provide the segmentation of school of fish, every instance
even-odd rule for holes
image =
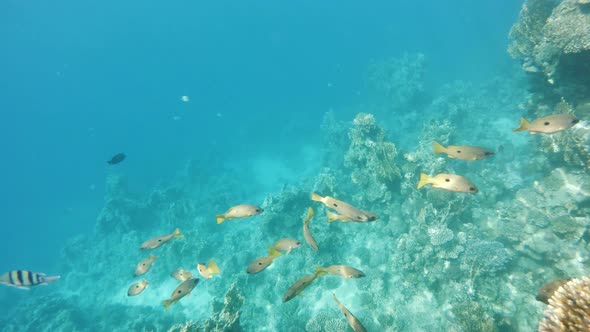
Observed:
[[[378,220],[379,216],[369,211],[360,209],[344,201],[328,196],[311,193],[311,201],[322,203],[325,207],[327,222],[339,220],[343,222],[366,223]],[[303,276],[285,291],[281,302],[288,302],[300,295],[318,279],[330,275],[349,279],[365,277],[365,273],[355,267],[344,265],[332,265],[327,267],[317,266],[315,273]],[[571,114],[557,114],[535,119],[532,123],[521,117],[519,126],[513,132],[528,131],[532,134],[550,134],[568,129],[580,122]],[[462,193],[476,194],[480,191],[471,181],[461,175],[441,173],[433,176],[421,172],[417,186],[417,190],[429,184],[433,188]],[[281,238],[268,248],[268,255],[253,260],[246,268],[246,273],[252,275],[259,273],[271,266],[274,260],[282,256],[284,251],[285,256],[303,245],[301,241],[291,238]],[[29,289],[34,286],[50,284],[58,280],[60,276],[48,276],[43,273],[33,272],[26,270],[13,270],[0,275],[0,284],[23,289]],[[495,152],[476,146],[449,145],[445,147],[437,142],[433,142],[433,154],[445,154],[450,158],[468,161],[482,160],[493,156]],[[199,278],[193,278],[193,272],[180,268],[170,273],[171,277],[180,282],[168,299],[161,301],[166,310],[192,292],[199,282]],[[265,212],[261,207],[249,204],[241,204],[229,208],[225,213],[216,215],[216,223],[221,224],[226,220],[252,217]],[[172,242],[172,240],[185,237],[177,227],[173,232],[148,239],[138,247],[142,250],[153,250]],[[318,252],[320,248],[310,228],[310,222],[314,216],[314,211],[310,206],[303,222],[302,236],[311,249]],[[343,313],[348,324],[355,332],[366,331],[362,323],[337,299],[336,295],[332,293],[336,306]],[[207,264],[200,262],[196,263],[196,270],[206,280],[222,272],[216,262],[211,258]],[[134,276],[138,277],[146,275],[159,257],[150,255],[139,262],[135,267]],[[557,280],[542,287],[536,299],[546,303],[556,289],[568,280]],[[138,296],[148,288],[149,281],[143,279],[134,283],[128,288],[127,295],[131,297]],[[120,153],[108,160],[109,165],[118,164],[126,158],[126,154]]]

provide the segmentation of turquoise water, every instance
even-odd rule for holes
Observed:
[[[351,331],[332,294],[371,331],[535,331],[546,305],[534,299],[540,287],[555,279],[587,275],[590,186],[587,161],[590,127],[580,110],[584,93],[545,94],[532,77],[508,53],[510,27],[518,20],[522,2],[426,1],[380,1],[369,4],[350,1],[248,2],[175,1],[166,3],[61,1],[45,3],[8,0],[0,4],[2,47],[0,54],[0,145],[3,151],[1,196],[3,210],[0,273],[21,269],[62,276],[57,282],[28,290],[0,287],[0,331]],[[547,136],[513,132],[522,116],[529,119],[554,113],[566,104],[582,122],[566,131]],[[327,222],[325,206],[310,199],[311,192],[332,196],[380,216],[371,223]],[[367,274],[362,278],[320,277],[299,296],[284,304],[281,300],[288,287],[320,266],[351,265]],[[443,191],[428,186],[416,190],[420,174],[462,174],[478,187],[477,195]],[[492,158],[467,162],[432,154],[432,143],[481,146],[496,152]],[[253,276],[246,273],[247,266],[281,238],[297,238],[303,245],[277,258],[269,268]],[[201,280],[192,292],[165,312],[163,303],[180,283],[169,275],[178,268],[189,270]],[[253,204],[265,209],[260,215],[216,224],[215,216],[238,204]],[[145,240],[172,232],[177,226],[185,236],[148,252],[138,249]],[[316,210],[310,226],[320,249],[317,253],[303,240],[302,227],[308,206]],[[222,273],[207,280],[198,275],[195,263],[215,259]],[[143,277],[132,276],[136,263],[154,253],[158,258]],[[127,288],[143,278],[151,283],[139,296],[127,297]],[[128,157],[114,166],[105,163],[121,151]],[[540,109],[539,99],[552,106]]]

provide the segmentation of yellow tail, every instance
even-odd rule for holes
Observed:
[[[217,224],[221,224],[225,219],[225,215],[223,214],[219,215],[216,215],[216,220]]]
[[[433,148],[435,156],[437,154],[438,154],[446,152],[446,148],[437,142],[435,140],[433,143]]]
[[[214,261],[212,258],[209,262],[208,267],[209,272],[212,274],[220,274],[220,270],[218,266]]]
[[[323,200],[324,198],[315,193],[312,193],[311,195],[311,199],[314,201],[323,202]]]
[[[158,259],[158,257],[152,254],[151,256],[150,254],[150,258],[153,262],[154,261]]]
[[[326,271],[324,271],[322,267],[318,266],[316,266],[316,271],[314,275],[314,279],[317,278],[322,277],[328,274]]]
[[[327,216],[328,220],[329,223],[333,222],[339,219],[340,219],[341,216],[337,214],[330,211],[326,211]]]
[[[269,257],[273,259],[278,257],[282,255],[280,251],[273,247],[272,247],[268,249],[269,255]]]
[[[310,207],[308,207],[308,210],[307,215],[304,221],[304,224],[307,224],[311,219],[314,215],[314,212],[312,208]]]
[[[529,124],[524,117],[521,117],[520,122],[520,126],[517,128],[512,131],[515,132],[516,132],[528,130]]]
[[[323,276],[327,274],[328,274],[324,267],[320,266],[315,266],[316,270],[315,274],[319,277]]]
[[[175,238],[181,238],[185,236],[182,234],[181,233],[179,229],[180,228],[176,228],[174,232],[174,234],[173,232]]]
[[[168,311],[170,306],[172,303],[172,301],[170,300],[165,300],[162,302],[164,306],[166,311]]]
[[[423,187],[425,185],[430,183],[430,178],[427,174],[423,173],[420,174],[420,179],[418,185],[417,184],[417,189],[419,189]]]

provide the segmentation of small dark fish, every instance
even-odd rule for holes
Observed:
[[[549,304],[549,300],[557,290],[560,287],[569,281],[571,280],[569,279],[558,279],[544,285],[539,291],[536,297],[536,300],[542,302],[546,304]]]
[[[115,155],[111,158],[112,159],[106,162],[110,165],[112,165],[117,164],[123,161],[126,157],[127,156],[123,153],[119,153]]]

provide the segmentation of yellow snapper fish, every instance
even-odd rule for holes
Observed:
[[[326,212],[327,218],[329,223],[339,220],[343,222],[348,222],[350,221],[360,223],[360,222],[354,220],[344,215],[340,215],[331,211],[327,210]],[[377,220],[378,216],[370,212],[366,211],[361,211],[365,214],[372,220]]]
[[[171,276],[178,281],[185,281],[193,277],[192,273],[183,269],[179,269],[171,273]]]
[[[494,152],[488,150],[480,147],[472,146],[456,146],[450,145],[446,148],[437,142],[433,142],[434,154],[446,153],[449,158],[454,158],[458,159],[471,161],[472,160],[481,160],[494,155]]]
[[[333,292],[333,298],[334,300],[337,304],[339,308],[344,315],[348,323],[353,330],[355,332],[366,332],[366,329],[358,319],[340,302],[337,298]]]
[[[314,216],[314,212],[312,208],[310,207],[309,206],[307,215],[303,223],[303,235],[305,240],[315,251],[319,251],[319,247],[309,228],[309,223],[313,216]]]
[[[175,231],[170,234],[159,236],[148,240],[143,243],[140,248],[144,250],[150,249],[154,249],[159,247],[175,238],[181,238],[185,236],[179,232],[181,231],[177,228],[176,227]]]
[[[428,184],[431,184],[433,188],[437,188],[456,192],[477,193],[478,191],[477,187],[467,179],[463,177],[458,175],[448,174],[439,174],[433,177],[429,177],[426,173],[421,173],[419,182],[417,188],[419,189]]]
[[[319,271],[312,275],[307,275],[301,278],[288,288],[283,297],[282,300],[283,303],[289,301],[298,295],[307,287],[312,284],[312,283],[317,277],[322,275],[324,273]]]
[[[46,285],[60,279],[60,276],[47,276],[43,273],[32,272],[27,270],[15,270],[4,273],[0,277],[0,284],[25,290],[29,290],[30,287],[40,285]]]
[[[154,256],[155,255],[150,255],[150,257],[144,259],[137,264],[135,271],[135,276],[140,276],[146,273],[151,267],[153,263],[158,257]]]
[[[569,128],[573,126],[580,121],[570,114],[557,114],[539,118],[529,123],[525,118],[521,118],[519,127],[513,130],[515,132],[524,131],[528,131],[532,134],[540,133],[549,134],[561,131]]]
[[[168,308],[169,310],[170,305],[178,301],[182,298],[190,293],[198,283],[200,279],[191,278],[181,283],[174,291],[169,299],[163,301],[163,304],[167,312]]]
[[[241,204],[230,208],[225,214],[216,215],[217,224],[221,224],[225,219],[231,220],[235,218],[242,218],[254,216],[259,214],[263,212],[264,210],[258,206],[245,204]]]
[[[365,274],[361,271],[355,268],[350,266],[340,265],[332,265],[328,267],[324,267],[318,266],[316,268],[316,272],[319,273],[329,274],[336,275],[346,278],[360,278],[365,277]]]
[[[341,201],[329,196],[322,197],[316,194],[317,193],[312,193],[310,198],[314,201],[322,202],[325,206],[331,208],[352,221],[359,222],[370,222],[378,219],[378,216],[370,212],[361,210],[356,208],[349,204],[345,202]]]
[[[128,290],[128,296],[134,296],[138,295],[144,291],[149,283],[148,281],[144,280],[142,280],[131,285]]]
[[[277,258],[277,257],[281,256],[281,253],[277,250],[273,248],[269,248],[269,256],[259,258],[250,263],[247,269],[247,273],[250,274],[254,274],[258,273],[262,271],[272,264],[273,259]]]
[[[213,274],[220,274],[220,270],[218,266],[214,261],[212,258],[207,266],[203,263],[198,263],[197,265],[197,269],[201,275],[202,276],[207,279],[213,278]]]
[[[288,238],[284,238],[279,240],[274,244],[273,248],[280,251],[286,251],[286,254],[289,254],[292,249],[295,249],[300,247],[301,246],[301,242],[295,239]]]

